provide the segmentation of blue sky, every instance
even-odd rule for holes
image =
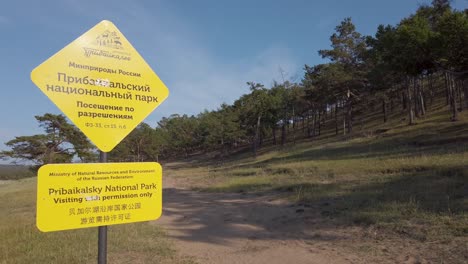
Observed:
[[[1,80],[0,113],[0,149],[5,149],[3,143],[19,135],[30,135],[42,132],[33,116],[48,113],[60,113],[53,103],[29,80],[31,70],[99,22],[105,19],[112,21],[133,45],[169,88],[170,97],[144,121],[154,126],[161,117],[175,113],[197,114],[205,109],[214,110],[223,102],[231,103],[241,95],[248,92],[247,81],[260,82],[268,86],[275,80],[281,80],[280,69],[285,72],[287,78],[298,82],[301,78],[304,64],[313,65],[323,62],[316,51],[329,48],[329,37],[338,23],[345,17],[351,17],[359,32],[366,35],[374,34],[378,24],[396,24],[404,17],[414,12],[418,6],[431,1],[394,0],[390,1],[362,0],[333,0],[321,1],[291,0],[285,1],[267,0],[225,0],[131,1],[68,0],[56,1],[11,0],[0,2],[0,32],[2,41],[0,45],[0,72]],[[454,0],[452,4],[457,9],[468,8],[468,0]]]

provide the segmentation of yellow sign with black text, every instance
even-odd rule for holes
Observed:
[[[38,175],[37,204],[37,217],[36,222],[38,229],[44,232],[83,228],[154,220],[160,217],[162,213],[162,168],[158,163],[152,162],[142,163],[99,163],[77,164],[50,164],[42,166],[39,170]]]
[[[31,74],[31,79],[48,98],[102,151],[109,152],[159,105],[168,97],[169,90],[130,43],[112,22],[104,20],[95,26],[34,69]]]

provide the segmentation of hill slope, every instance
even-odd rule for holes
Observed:
[[[329,221],[334,227],[365,227],[375,231],[377,240],[388,241],[389,237],[413,241],[416,245],[416,255],[422,255],[430,261],[449,263],[463,263],[468,260],[468,113],[462,111],[458,122],[450,122],[448,110],[442,105],[435,105],[427,117],[419,119],[417,125],[407,126],[402,113],[395,113],[388,123],[382,124],[377,114],[369,115],[355,134],[330,137],[334,132],[332,124],[324,123],[324,131],[320,137],[312,139],[306,138],[284,146],[268,146],[255,158],[248,151],[223,159],[201,156],[187,161],[167,163],[165,176],[175,180],[178,187],[187,187],[210,192],[230,192],[268,194],[287,198],[297,206],[319,212],[320,219]]]

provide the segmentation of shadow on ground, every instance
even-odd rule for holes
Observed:
[[[407,255],[416,254],[432,262],[463,263],[468,260],[468,198],[468,165],[448,168],[437,166],[397,171],[399,175],[373,182],[346,182],[322,184],[297,184],[257,193],[210,193],[171,188],[164,189],[163,210],[163,217],[154,224],[165,226],[172,238],[196,245],[201,244],[230,247],[245,242],[247,247],[253,247],[258,241],[262,245],[270,243],[283,243],[288,246],[300,243],[316,247],[325,244],[332,248],[348,247],[367,248],[381,244],[384,248],[387,260],[395,259],[401,263],[397,256],[403,253]],[[283,195],[295,195],[299,192],[307,193],[300,202],[290,202],[277,198]],[[259,189],[254,186],[245,185],[240,190]]]
[[[468,204],[468,165],[455,168],[428,167],[417,171],[404,171],[400,177],[395,177],[388,181],[376,182],[362,185],[350,182],[322,184],[301,184],[286,186],[278,190],[283,194],[301,191],[307,194],[301,202],[297,203],[280,202],[277,198],[278,193],[274,194],[262,192],[253,194],[245,193],[203,193],[177,189],[164,189],[164,215],[170,218],[180,230],[178,237],[183,239],[215,243],[221,243],[225,238],[240,237],[279,239],[290,239],[319,240],[342,239],[342,237],[324,236],[318,235],[317,231],[331,231],[341,226],[365,226],[384,223],[399,223],[420,219],[421,226],[427,223],[427,228],[431,227],[431,218],[441,216],[465,218],[459,225],[450,226],[453,222],[448,220],[445,232],[455,236],[468,236],[467,220]],[[405,230],[401,232],[407,232],[409,236],[421,240],[425,239],[424,229],[414,236],[415,230]],[[245,186],[247,190],[253,186]]]

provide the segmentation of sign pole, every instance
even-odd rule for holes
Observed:
[[[107,264],[107,225],[154,220],[162,215],[162,167],[156,162],[136,163],[107,163],[107,154],[135,128],[157,107],[169,96],[169,90],[124,36],[112,22],[103,20],[57,53],[35,68],[31,73],[31,79],[38,87],[88,138],[100,151],[100,163],[88,164],[50,164],[42,166],[38,172],[37,213],[36,222],[38,229],[45,232],[98,226],[98,264]],[[94,210],[87,215],[82,215],[84,210],[90,210],[91,206]],[[86,202],[78,208],[72,204]],[[70,192],[64,192],[65,187],[69,187]],[[110,90],[104,87],[119,88]]]
[[[98,229],[98,264],[106,264],[107,262],[107,226],[99,226]],[[107,152],[100,151],[100,162],[102,163],[106,163],[107,161]]]

